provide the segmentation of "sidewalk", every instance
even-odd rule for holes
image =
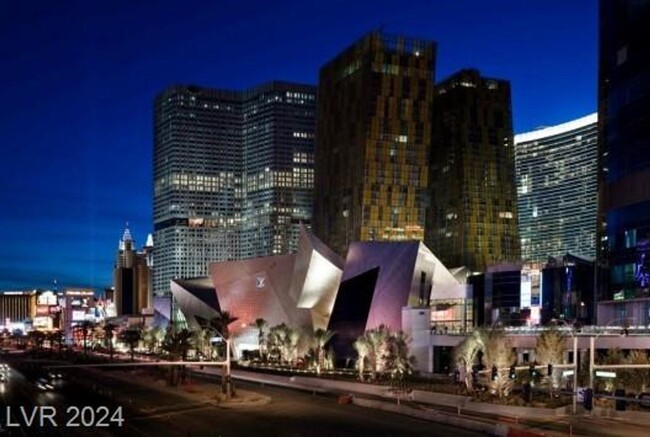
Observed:
[[[273,385],[312,392],[318,392],[336,394],[354,394],[353,403],[360,406],[386,411],[390,411],[440,423],[448,423],[464,428],[499,436],[516,436],[525,437],[540,436],[563,437],[571,435],[577,437],[609,436],[644,437],[648,435],[647,428],[650,423],[650,414],[644,413],[626,412],[628,417],[597,417],[586,414],[570,415],[559,415],[557,410],[537,408],[535,414],[525,415],[532,408],[520,407],[512,407],[475,402],[466,397],[425,392],[426,396],[416,390],[409,396],[402,395],[400,401],[390,387],[347,381],[339,381],[313,377],[272,375],[241,370],[233,370],[233,378],[256,383]],[[220,370],[206,368],[201,372],[220,375]],[[450,404],[457,403],[458,411],[450,411]]]
[[[404,394],[398,400],[398,396],[389,386],[384,386],[346,381],[329,380],[322,378],[265,374],[241,370],[233,370],[232,375],[235,379],[262,384],[266,384],[312,392],[336,394],[353,394],[353,404],[363,407],[403,414],[421,419],[439,423],[444,423],[496,436],[511,437],[540,437],[544,435],[527,429],[523,426],[510,423],[502,423],[494,419],[472,417],[465,415],[458,415],[445,411],[439,411],[416,404]],[[219,370],[211,368],[205,368],[197,372],[213,375],[222,375]],[[458,397],[463,399],[467,397]]]
[[[102,378],[118,380],[127,384],[135,384],[144,388],[156,390],[158,392],[182,397],[192,402],[193,405],[202,405],[233,409],[263,406],[271,402],[271,398],[251,391],[238,389],[235,396],[230,399],[226,399],[225,395],[221,393],[221,387],[215,384],[199,381],[195,381],[174,387],[169,386],[163,379],[152,378],[150,374],[141,370],[125,370],[105,372],[99,369],[92,368],[84,370]],[[156,407],[144,407],[139,410],[144,413],[158,413]],[[178,407],[188,408],[188,404],[184,404]],[[162,409],[168,409],[168,405]]]

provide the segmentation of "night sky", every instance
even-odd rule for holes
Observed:
[[[484,75],[507,79],[512,82],[515,131],[520,132],[586,115],[596,110],[597,6],[596,0],[530,0],[320,1],[136,1],[0,1],[0,147],[0,290],[50,287],[55,278],[60,286],[106,287],[112,284],[112,270],[119,239],[127,221],[139,247],[152,229],[152,98],[169,84],[185,83],[224,88],[244,88],[274,79],[316,84],[319,67],[370,29],[382,26],[386,32],[432,39],[438,42],[437,81],[464,67],[478,67]]]

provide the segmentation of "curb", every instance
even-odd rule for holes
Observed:
[[[447,414],[432,410],[421,410],[403,405],[374,400],[352,397],[352,403],[358,406],[380,410],[409,416],[421,419],[450,425],[490,435],[501,437],[540,437],[546,435],[529,430],[516,427],[501,423],[491,423]]]

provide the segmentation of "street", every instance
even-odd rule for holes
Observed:
[[[227,437],[232,436],[357,436],[441,436],[454,435],[459,437],[480,435],[471,432],[433,423],[350,405],[338,405],[335,397],[319,396],[285,389],[241,383],[237,387],[272,397],[271,403],[263,406],[248,406],[235,409],[228,409],[200,402],[193,402],[186,397],[135,384],[111,378],[95,378],[81,369],[74,371],[78,382],[68,377],[56,383],[53,391],[40,392],[36,387],[32,377],[13,367],[2,391],[2,408],[0,412],[4,418],[7,406],[11,407],[10,423],[23,425],[19,427],[6,428],[11,436],[165,436]],[[112,414],[122,406],[123,426],[119,427],[116,420],[107,428],[98,428],[91,423],[90,416],[85,417],[89,427],[66,427],[66,421],[72,417],[64,411],[70,406],[99,408],[103,406]],[[57,424],[56,428],[46,419],[42,427],[37,418],[27,427],[21,405],[30,413],[32,405],[55,407]]]

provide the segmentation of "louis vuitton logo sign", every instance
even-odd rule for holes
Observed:
[[[263,288],[265,285],[265,280],[266,278],[262,276],[263,277],[256,277],[256,288]]]

